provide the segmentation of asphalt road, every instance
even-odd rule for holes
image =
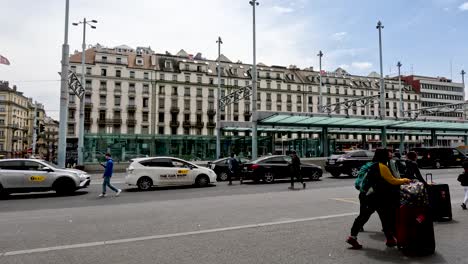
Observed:
[[[378,217],[374,215],[359,238],[365,249],[358,251],[350,250],[344,241],[358,210],[357,197],[352,178],[332,178],[325,173],[323,180],[308,182],[306,190],[290,191],[287,182],[268,184],[248,184],[229,186],[224,182],[211,187],[197,188],[192,187],[155,189],[148,192],[140,192],[124,185],[123,174],[118,174],[112,179],[116,186],[124,189],[120,197],[97,198],[101,188],[99,175],[93,175],[93,182],[89,188],[72,196],[61,197],[51,193],[42,193],[11,195],[7,200],[0,200],[0,263],[322,263],[467,263],[468,211],[462,211],[459,205],[463,197],[463,192],[456,179],[460,169],[433,170],[435,182],[450,183],[454,217],[453,222],[435,223],[437,246],[436,255],[419,258],[409,258],[402,255],[397,249],[386,249]]]

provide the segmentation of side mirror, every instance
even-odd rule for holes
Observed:
[[[43,171],[48,172],[54,172],[52,171],[54,170],[49,167],[44,167],[39,170]]]

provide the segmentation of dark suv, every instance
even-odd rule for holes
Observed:
[[[326,160],[325,170],[330,173],[333,177],[337,177],[342,174],[346,174],[350,176],[356,177],[361,167],[368,162],[372,161],[374,153],[369,151],[363,150],[355,150],[339,155],[332,155]]]
[[[413,148],[412,151],[414,151],[418,154],[418,158],[417,162],[420,168],[426,167],[439,168],[443,167],[458,166],[462,166],[463,162],[467,160],[467,158],[463,153],[458,150],[454,148],[446,147],[448,148],[426,147],[421,147],[417,148]]]

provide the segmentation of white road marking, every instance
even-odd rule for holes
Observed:
[[[358,215],[356,211],[351,213],[347,213],[314,217],[306,218],[301,218],[281,221],[269,222],[237,226],[202,230],[169,234],[146,236],[130,238],[84,243],[65,245],[50,247],[38,248],[6,252],[0,253],[0,257],[5,256],[25,255],[29,254],[63,250],[79,248],[84,248],[98,246],[118,244],[142,241],[161,239],[195,235],[230,231],[271,226],[304,222],[344,217]]]
[[[358,200],[355,198],[329,198],[332,200],[344,202],[349,203],[355,204],[359,205],[360,204]]]

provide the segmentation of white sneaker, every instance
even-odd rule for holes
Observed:
[[[103,193],[98,196],[99,197],[105,197],[107,195]]]
[[[122,191],[123,190],[119,189],[118,190],[115,195],[116,197],[119,196]]]

